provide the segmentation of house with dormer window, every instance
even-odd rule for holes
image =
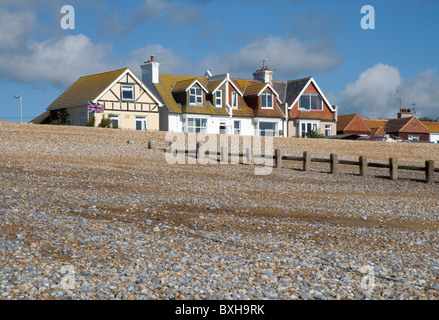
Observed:
[[[202,76],[169,74],[159,73],[160,64],[151,55],[151,59],[141,66],[142,79],[146,86],[160,98],[164,107],[160,109],[160,130],[179,132],[197,132],[204,133],[267,136],[303,136],[315,129],[328,136],[336,134],[337,109],[330,104],[312,77],[304,79],[291,81],[273,81],[273,71],[264,66],[253,73],[253,79],[232,78],[229,74],[212,75],[209,70]]]

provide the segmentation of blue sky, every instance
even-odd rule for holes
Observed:
[[[261,60],[268,58],[267,65],[275,71],[275,80],[292,80],[307,76],[313,76],[331,103],[339,105],[339,114],[358,113],[365,117],[395,117],[402,97],[402,107],[415,108],[417,116],[439,117],[439,76],[437,72],[439,58],[439,1],[431,0],[269,0],[130,0],[126,1],[78,0],[0,0],[0,120],[20,122],[20,103],[13,95],[23,96],[23,121],[29,121],[38,115],[79,77],[129,66],[135,73],[140,74],[140,65],[152,55],[161,63],[160,72],[203,75],[207,68],[215,74],[230,73],[232,77],[251,78],[254,71],[262,65]],[[60,21],[65,15],[60,13],[62,6],[69,4],[75,9],[75,30],[61,29]],[[375,29],[363,30],[360,24],[362,18],[361,9],[364,5],[372,5],[375,11]]]

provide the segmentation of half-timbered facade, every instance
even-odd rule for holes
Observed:
[[[60,115],[64,115],[66,124],[77,126],[85,126],[93,116],[97,127],[100,124],[103,118],[111,119],[111,126],[115,128],[138,130],[159,130],[159,110],[161,103],[155,96],[133,72],[128,68],[117,70],[104,73],[81,77],[47,108],[51,121],[59,119]],[[93,108],[89,109],[90,105],[99,106],[103,109],[97,113]]]

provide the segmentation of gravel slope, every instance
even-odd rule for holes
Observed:
[[[387,172],[377,170],[365,180],[352,169],[342,168],[342,174],[329,175],[327,165],[313,164],[311,172],[302,172],[298,163],[263,176],[254,174],[254,165],[170,165],[166,163],[164,151],[147,149],[147,140],[155,140],[159,147],[166,147],[165,132],[136,132],[108,129],[61,127],[0,122],[0,299],[355,299],[439,299],[439,268],[438,251],[439,183],[425,184],[421,174],[406,172],[398,182],[385,178]],[[362,155],[382,162],[393,156],[408,164],[421,164],[429,158],[439,163],[438,145],[291,139],[274,139],[274,147],[282,148],[287,154],[298,155],[307,150],[318,156],[327,157],[335,151],[340,158],[355,159]]]

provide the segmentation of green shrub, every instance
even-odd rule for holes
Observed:
[[[319,133],[318,129],[314,129],[310,132],[306,134],[308,135],[305,135],[309,138],[325,138],[325,136],[324,135]]]
[[[94,116],[88,120],[86,124],[87,127],[95,127],[96,119]]]

